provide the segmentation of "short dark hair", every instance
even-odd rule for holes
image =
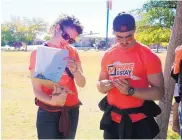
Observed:
[[[74,16],[73,15],[71,16],[64,14],[63,14],[59,16],[54,25],[58,24],[62,27],[60,28],[65,27],[70,27],[75,29],[79,35],[82,34],[83,30],[83,27],[78,19]]]

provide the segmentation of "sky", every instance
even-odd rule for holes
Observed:
[[[53,23],[58,16],[59,14],[63,13],[71,15],[75,15],[80,21],[84,27],[84,32],[88,32],[92,31],[94,33],[99,33],[101,37],[102,36],[105,36],[106,32],[106,0],[1,0],[1,22],[3,23],[10,20],[12,16],[24,17],[29,18],[38,17],[44,19],[49,25]],[[118,13],[123,11],[127,12],[142,7],[146,0],[112,0],[112,10],[109,11],[109,29],[108,33],[110,37],[112,34],[112,23],[114,18]]]

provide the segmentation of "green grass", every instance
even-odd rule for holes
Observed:
[[[169,124],[168,131],[167,139],[180,139],[179,135],[175,132],[172,130],[172,126],[170,125]]]
[[[37,108],[34,104],[34,97],[32,89],[30,79],[26,76],[29,76],[29,72],[28,69],[30,52],[2,52],[2,86],[1,84],[2,90],[2,139],[37,139],[36,129],[35,125]],[[80,109],[80,118],[76,138],[82,139],[80,138],[91,139],[95,138],[98,139],[102,139],[103,132],[99,128],[99,123],[102,116],[102,112],[99,109],[97,105],[100,99],[104,96],[97,92],[96,85],[96,81],[97,81],[100,69],[100,63],[103,52],[86,51],[88,52],[79,52],[81,58],[83,69],[86,76],[87,82],[86,86],[82,89],[78,88],[79,93],[79,97],[83,104]],[[165,60],[165,53],[159,54],[163,64],[164,64]],[[171,131],[169,131],[169,138],[178,137]]]

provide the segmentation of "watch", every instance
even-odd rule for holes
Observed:
[[[135,92],[135,89],[132,87],[131,86],[128,90],[128,96],[132,96]]]

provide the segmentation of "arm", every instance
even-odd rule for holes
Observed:
[[[54,106],[64,106],[65,102],[66,102],[67,94],[68,90],[66,88],[62,87],[58,86],[60,85],[55,85],[54,87],[53,96],[49,96],[43,92],[42,91],[40,87],[40,84],[32,80],[32,84],[35,97],[42,102],[49,105]],[[31,71],[31,77],[33,77],[33,75],[34,71],[32,69]],[[54,94],[58,94],[59,95],[54,95]]]
[[[35,97],[39,100],[46,104],[54,106],[63,106],[65,103],[67,95],[67,89],[64,89],[60,88],[57,84],[57,87],[55,84],[53,94],[56,93],[62,93],[57,95],[59,96],[49,96],[43,92],[42,91],[40,87],[41,87],[40,83],[38,83],[32,79],[31,80],[33,89]],[[31,54],[30,60],[30,64],[29,68],[31,77],[35,76],[34,75],[35,64],[36,58],[36,51],[33,51]]]
[[[138,98],[140,98],[146,100],[158,100],[162,99],[165,93],[164,92],[164,80],[162,71],[162,67],[160,59],[156,54],[152,53],[146,53],[145,56],[145,65],[147,77],[147,80],[150,85],[150,87],[145,89],[136,89],[136,94],[134,96]]]
[[[73,52],[74,55],[66,58],[64,59],[67,60],[67,66],[73,75],[76,83],[79,87],[84,87],[86,83],[86,80],[84,75],[83,72],[80,59],[78,54],[76,50],[76,48]]]
[[[47,104],[50,104],[51,97],[50,97],[44,93],[42,91],[40,87],[41,85],[33,80],[32,78],[31,80],[33,89],[35,97],[41,101]],[[34,77],[34,73],[36,58],[36,51],[34,51],[31,53],[30,60],[30,64],[29,68],[31,77]]]
[[[162,71],[161,73],[155,74],[151,74],[147,76],[147,79],[150,84],[151,87],[145,88],[137,88],[135,89],[135,93],[132,95],[135,97],[146,100],[159,100],[163,98],[164,94],[164,83]],[[117,80],[116,81],[115,79],[114,84],[118,89],[122,93],[128,95],[128,91],[130,87],[130,86],[127,80],[121,79]]]
[[[104,94],[108,92],[109,90],[113,88],[113,85],[111,81],[107,79],[110,79],[108,77],[108,73],[106,72],[101,72],[99,78],[99,80],[97,82],[97,88],[99,92]]]
[[[101,71],[99,76],[99,80],[97,82],[97,88],[99,92],[104,94],[106,93],[113,88],[114,84],[113,86],[113,81],[112,83],[110,79],[109,81],[109,77],[107,69],[107,60],[106,62],[107,58],[107,55],[106,52],[102,58],[101,63]]]
[[[86,83],[86,80],[84,74],[83,76],[83,72],[82,67],[80,62],[77,62],[77,71],[74,73],[73,73],[75,80],[76,84],[80,87],[84,87]]]
[[[50,105],[50,103],[51,97],[42,92],[41,87],[40,89],[40,84],[32,80],[30,81],[32,81],[32,85],[35,97],[41,101],[45,103]],[[33,77],[33,75],[34,71],[32,69],[31,71],[31,77]]]
[[[151,87],[144,89],[137,89],[135,90],[135,94],[132,96],[146,100],[158,100],[162,99],[165,93],[164,90],[164,80],[162,72],[158,74],[151,74],[147,76],[147,79],[150,84]]]
[[[149,52],[148,53],[144,53],[145,62],[144,64],[147,76],[147,80],[150,85],[150,87],[146,88],[140,88],[142,89],[137,88],[134,95],[132,96],[146,100],[159,100],[163,98],[164,94],[164,80],[162,71],[162,67],[160,59],[157,55],[152,52],[153,53]]]

